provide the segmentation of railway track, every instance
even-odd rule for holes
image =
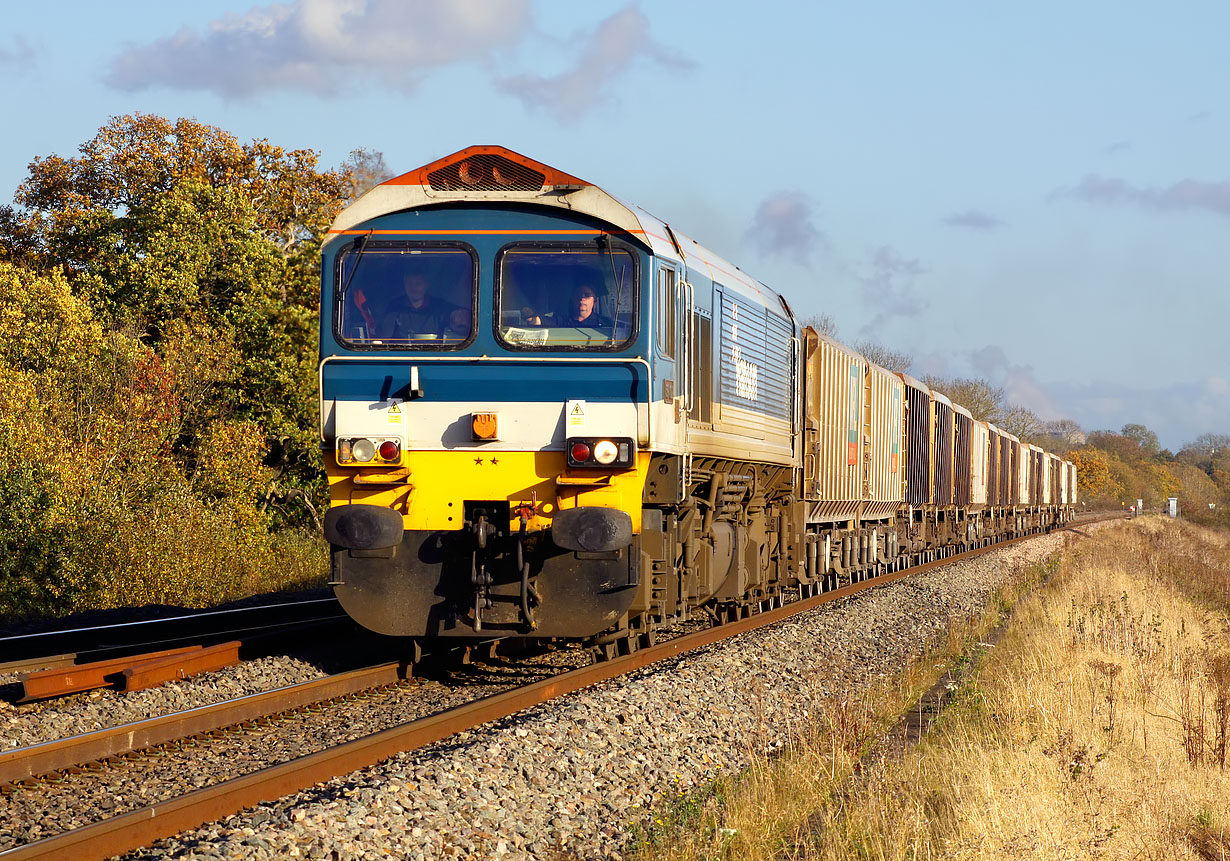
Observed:
[[[194,645],[208,646],[230,640],[253,640],[308,626],[344,622],[347,618],[335,599],[328,597],[248,607],[180,614],[168,617],[23,634],[0,636],[0,674],[71,666]]]
[[[676,655],[777,622],[820,605],[942,565],[1025,540],[1019,539],[963,554],[956,554],[778,607],[766,607],[748,618],[685,635],[610,661],[580,667],[425,716],[192,792],[1,853],[0,858],[108,857],[263,802],[375,763],[401,751],[415,749],[471,728]],[[284,713],[287,708],[304,708],[313,698],[342,700],[374,685],[395,686],[404,684],[405,667],[384,665],[342,678],[325,680],[311,693],[307,687],[270,693],[262,704],[253,699],[153,721],[143,728],[124,728],[93,734],[94,738],[70,739],[4,754],[0,767],[19,780],[54,769],[74,770],[91,758],[122,755],[117,739],[132,739],[128,748],[168,743],[192,732],[218,732],[223,726],[268,720],[269,710]]]

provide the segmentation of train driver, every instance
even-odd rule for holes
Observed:
[[[597,307],[598,301],[596,291],[588,284],[583,282],[573,289],[567,312],[556,313],[550,325],[561,327],[579,327],[596,328],[611,327],[611,321],[600,314]]]
[[[382,337],[392,340],[427,340],[440,338],[449,320],[453,307],[428,294],[428,281],[422,274],[408,273],[403,278],[403,295],[392,303],[384,315]]]

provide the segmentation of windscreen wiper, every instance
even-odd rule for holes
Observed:
[[[598,248],[606,253],[612,274],[612,281],[616,287],[615,306],[611,309],[612,325],[609,342],[613,345],[616,341],[616,333],[618,325],[618,316],[622,298],[623,279],[617,275],[615,265],[613,251],[605,235],[600,234],[595,240]]]
[[[339,301],[341,301],[346,294],[352,280],[359,266],[367,244],[372,235],[372,231],[369,231],[361,237],[356,238],[352,244],[352,248],[354,248],[356,257],[352,268],[346,277],[339,293]]]

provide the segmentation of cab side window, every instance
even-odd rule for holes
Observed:
[[[658,348],[664,357],[673,358],[675,351],[676,308],[675,285],[675,271],[664,267],[658,273],[656,301],[657,313],[657,338]]]

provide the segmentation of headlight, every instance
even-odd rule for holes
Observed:
[[[375,456],[375,445],[371,440],[365,438],[352,441],[352,450],[354,459],[359,462],[366,463],[372,461]]]
[[[613,441],[607,440],[601,440],[595,444],[593,451],[593,456],[594,460],[603,465],[608,465],[614,462],[618,456],[618,446]]]

